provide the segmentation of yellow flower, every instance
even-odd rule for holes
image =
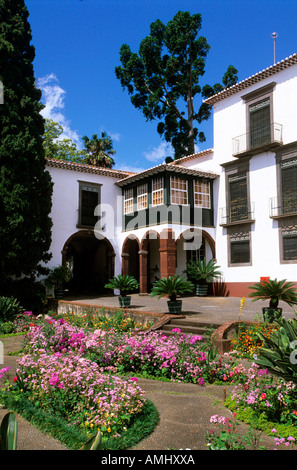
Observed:
[[[109,426],[107,430],[110,434],[111,431],[111,428]]]

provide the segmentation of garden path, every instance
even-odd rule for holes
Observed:
[[[202,386],[191,384],[164,382],[139,378],[138,384],[146,393],[147,398],[151,400],[157,408],[160,416],[159,423],[152,434],[137,445],[133,450],[178,450],[182,449],[201,450],[206,450],[204,437],[207,430],[212,428],[210,417],[215,414],[227,417],[232,414],[223,404],[225,394],[232,390],[232,386],[227,387],[210,385]],[[58,441],[45,435],[31,425],[18,415],[18,450],[67,450]],[[0,339],[4,346],[4,363],[1,367],[11,366],[11,376],[14,376],[17,356],[10,356],[10,352],[18,351],[21,347],[22,337],[4,338]],[[274,442],[272,438],[264,435],[262,444],[268,449],[274,449]],[[7,411],[0,408],[0,421]],[[240,427],[244,433],[249,427],[243,423]]]

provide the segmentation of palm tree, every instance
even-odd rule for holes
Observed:
[[[83,142],[84,142],[87,155],[85,160],[87,164],[98,166],[105,168],[111,168],[115,163],[112,157],[116,152],[113,148],[113,144],[111,139],[104,131],[99,138],[97,134],[93,134],[92,138],[90,139],[86,136],[82,137]]]

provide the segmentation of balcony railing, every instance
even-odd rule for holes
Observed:
[[[247,152],[254,154],[259,150],[272,147],[276,145],[282,145],[282,125],[276,123],[272,123],[272,124],[255,129],[245,134],[239,136],[232,139],[232,155],[238,155],[243,154]]]
[[[220,225],[224,225],[241,224],[248,223],[254,221],[254,202],[249,204],[232,204],[226,207],[220,208]]]
[[[280,197],[281,196],[270,198],[269,203],[269,213],[271,218],[275,218],[288,216],[297,214],[297,191],[292,191],[290,194],[286,194]]]

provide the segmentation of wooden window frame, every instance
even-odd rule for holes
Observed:
[[[134,212],[134,199],[133,188],[129,188],[124,190],[124,215],[129,214]],[[126,196],[130,195],[129,196],[129,197]]]
[[[170,200],[171,204],[185,206],[189,205],[188,204],[188,180],[181,178],[177,176],[171,176],[170,179]],[[175,191],[185,196],[186,196],[186,203],[182,202],[175,202],[172,200],[177,198],[173,197],[173,191]],[[175,182],[184,184],[185,182],[186,189],[185,189],[178,187],[173,187]]]
[[[164,178],[162,177],[157,177],[152,179],[152,193],[151,206],[155,207],[164,204]],[[161,183],[160,185],[158,184]]]
[[[209,181],[205,181],[195,180],[193,182],[194,205],[194,207],[204,208],[207,209],[211,209],[211,186]],[[205,185],[207,189],[207,192],[199,191],[197,190],[196,185]],[[201,196],[202,202],[201,204],[196,204],[196,195]],[[208,203],[204,205],[205,197],[207,195],[206,199],[208,199]]]
[[[142,210],[147,208],[148,206],[148,185],[149,184],[145,183],[138,186],[137,187],[137,210]]]
[[[97,194],[98,195],[96,207],[100,205],[101,199],[101,190],[102,184],[93,183],[86,181],[78,181],[79,185],[79,200],[78,215],[78,219],[77,228],[81,227],[82,228],[86,227],[90,228],[94,228],[94,227],[98,220],[99,214],[95,216],[94,214],[94,224],[87,224],[83,223],[82,204],[82,197],[83,191],[87,191],[89,190],[84,188],[89,188],[90,190],[94,190]]]

